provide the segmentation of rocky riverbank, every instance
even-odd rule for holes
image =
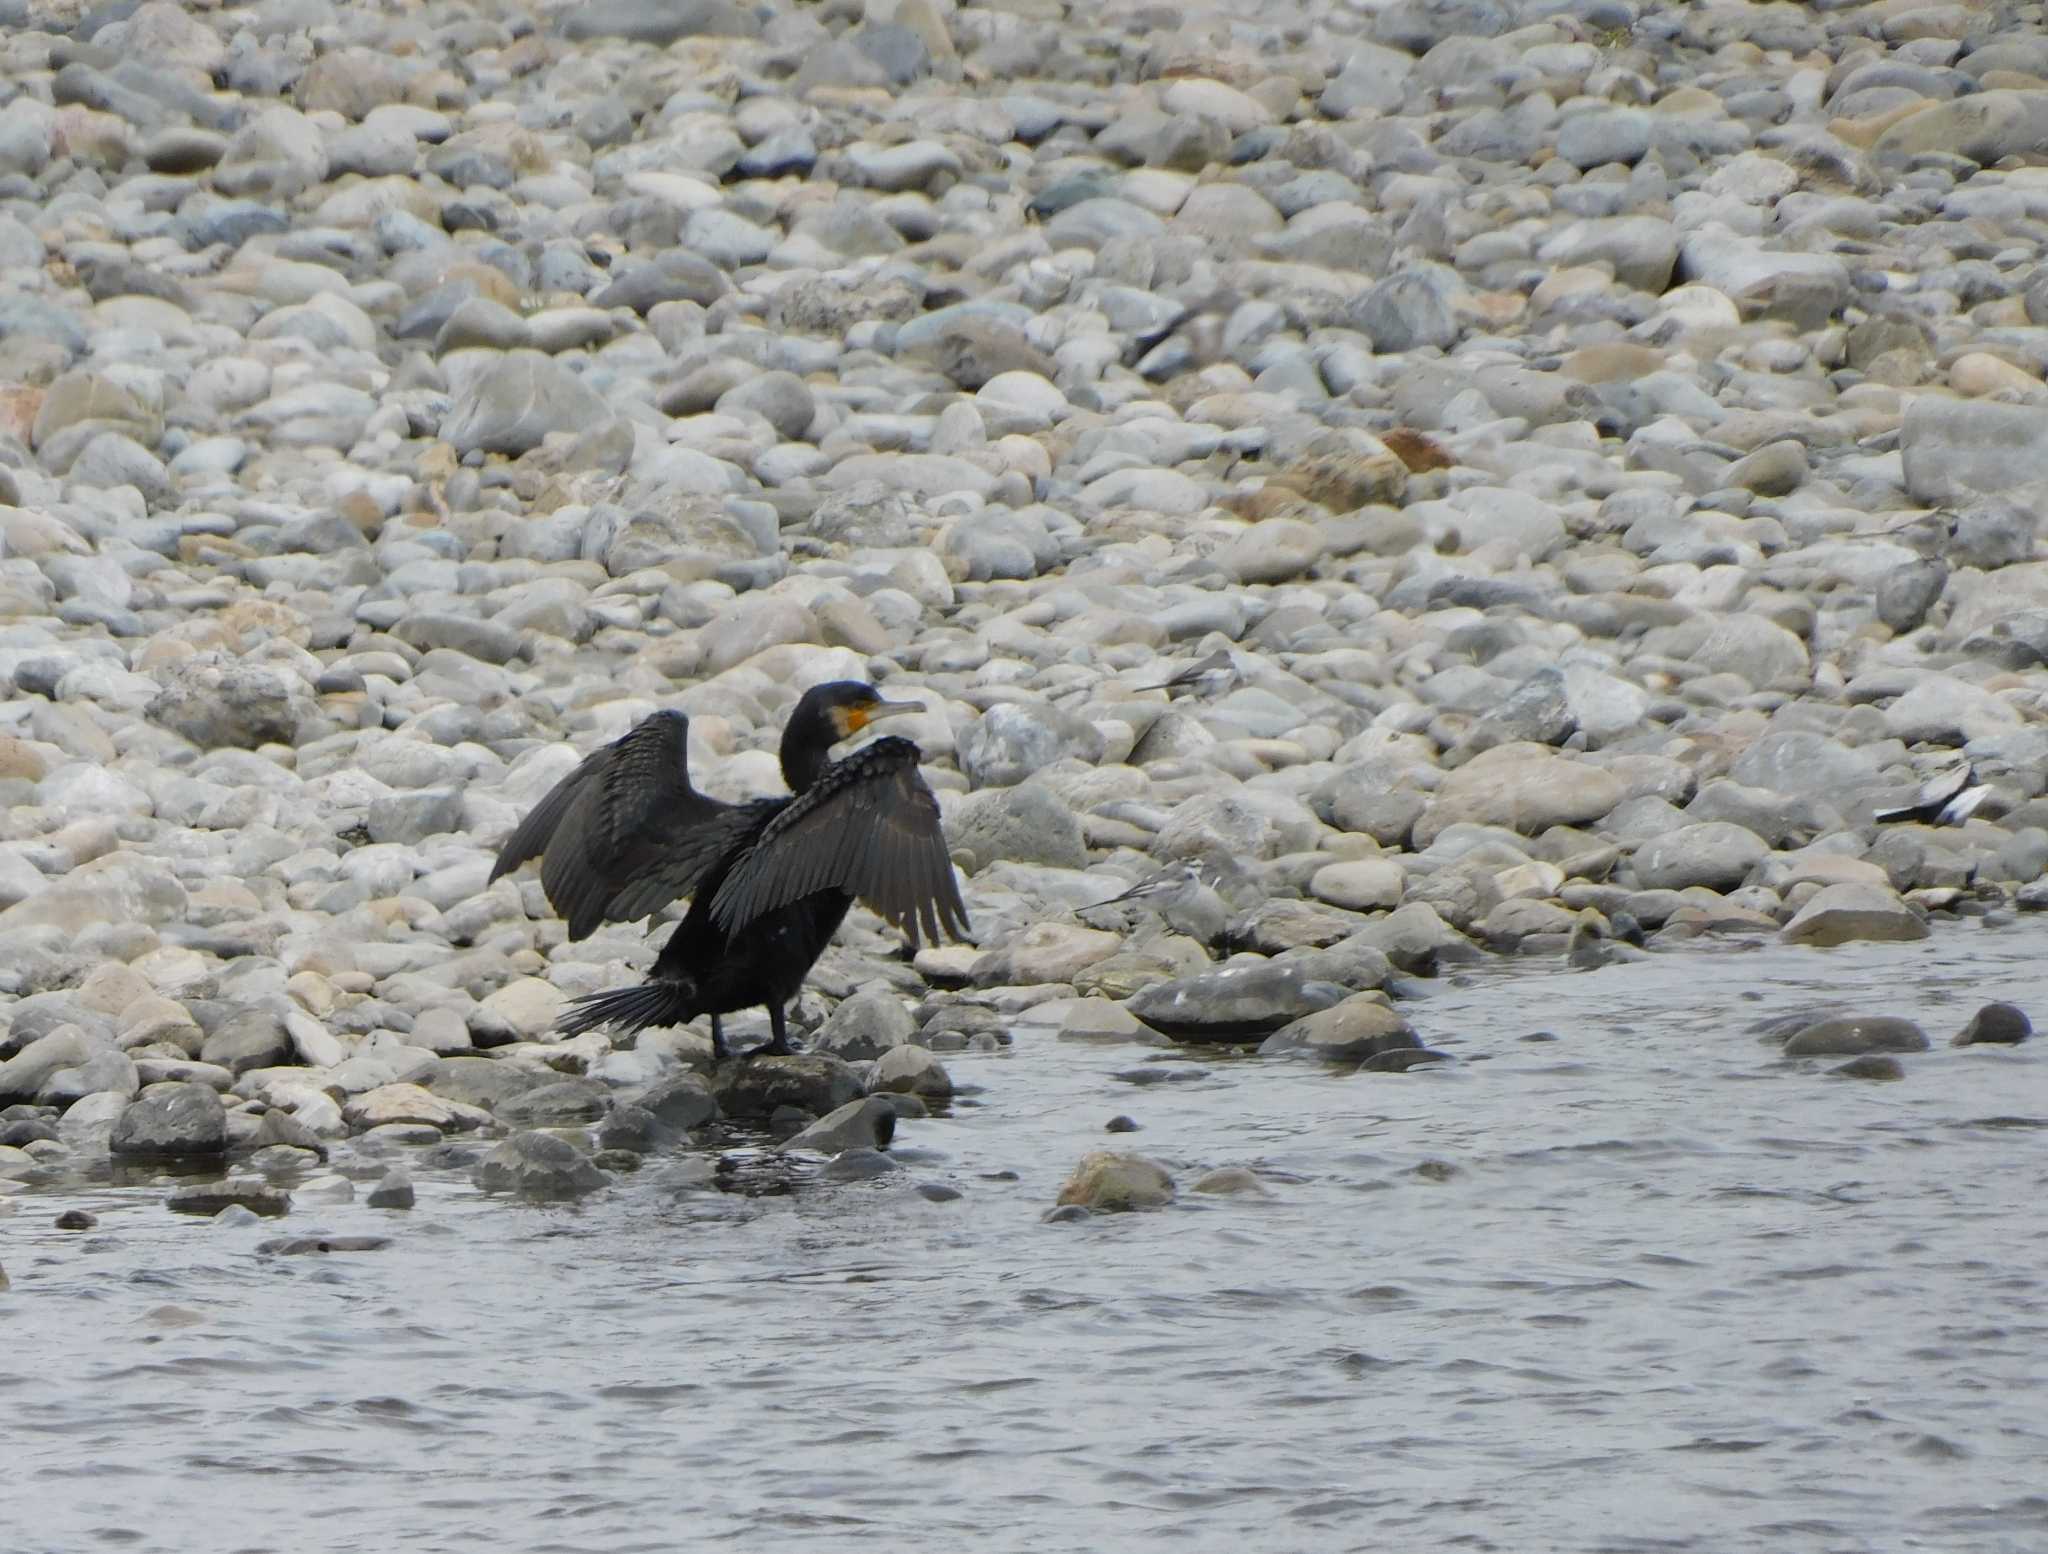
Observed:
[[[741,1125],[864,1152],[953,1093],[943,1054],[1009,1042],[1016,1017],[1075,1040],[1224,1041],[1394,1071],[1441,1056],[1397,1009],[1404,980],[1489,952],[1567,954],[1588,965],[1709,934],[1886,940],[2047,901],[2048,578],[2035,527],[2048,470],[2048,47],[2039,7],[1419,3],[1342,7],[593,0],[573,5],[0,4],[0,991],[0,1185],[165,1158],[237,1163],[243,1212],[281,1209],[271,1177],[348,1187],[331,1162],[429,1161],[517,1191],[580,1193],[667,1141]],[[779,722],[806,685],[852,676],[927,705],[905,721],[943,798],[979,943],[902,958],[859,912],[796,1009],[815,1056],[720,1072],[695,1034],[551,1039],[563,998],[628,979],[652,957],[637,927],[567,944],[530,875],[485,885],[494,844],[580,753],[664,705],[691,713],[693,771],[722,797],[775,788]],[[1962,825],[1874,825],[1872,815],[1965,760],[1990,794]]]

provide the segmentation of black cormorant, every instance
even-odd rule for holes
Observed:
[[[832,762],[829,749],[878,718],[923,709],[916,703],[886,702],[872,686],[845,680],[816,686],[802,697],[785,727],[779,755],[791,796],[728,804],[695,791],[686,770],[687,717],[679,711],[658,712],[589,756],[549,792],[506,840],[491,876],[493,880],[538,857],[545,893],[577,940],[605,921],[635,921],[687,896],[691,905],[661,951],[645,984],[576,998],[558,1028],[568,1036],[609,1024],[629,1032],[710,1015],[714,1054],[728,1056],[719,1016],[759,1004],[768,1008],[773,1035],[757,1055],[789,1052],[784,1009],[858,897],[916,944],[946,936],[962,940],[969,926],[942,833],[936,800],[919,773],[920,750],[908,739],[885,735]]]

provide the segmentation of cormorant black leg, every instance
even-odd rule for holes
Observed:
[[[789,1043],[784,1011],[781,1003],[771,1003],[766,1006],[771,1021],[772,1035],[770,1042],[749,1051],[748,1057],[789,1055],[794,1051]]]
[[[711,1039],[714,1061],[719,1062],[727,1061],[731,1054],[723,1036],[719,1015],[713,1013],[710,1017],[711,1027]]]

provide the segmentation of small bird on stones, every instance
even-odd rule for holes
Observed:
[[[1119,895],[1077,910],[1077,917],[1114,907],[1136,907],[1153,911],[1171,930],[1210,944],[1221,938],[1232,915],[1216,886],[1221,882],[1218,871],[1192,859],[1168,864]]]
[[[1228,648],[1219,649],[1161,682],[1134,688],[1134,692],[1165,691],[1170,698],[1185,695],[1208,697],[1224,695],[1243,679],[1242,668]]]
[[[1875,811],[1872,819],[1877,823],[1917,822],[1929,825],[1960,825],[1972,815],[1992,793],[1989,785],[1978,782],[1972,767],[1966,763],[1938,774],[1924,782],[1911,803]]]

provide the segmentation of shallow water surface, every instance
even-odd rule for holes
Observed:
[[[1068,1045],[1024,1026],[1009,1053],[946,1059],[978,1096],[898,1132],[894,1176],[757,1198],[684,1187],[660,1159],[578,1209],[483,1199],[461,1175],[423,1176],[410,1214],[303,1201],[287,1220],[236,1230],[166,1212],[157,1188],[36,1190],[0,1221],[0,1345],[11,1550],[625,1551],[912,1546],[939,1551],[1740,1550],[2037,1554],[2048,1547],[2048,1216],[2048,1039],[2009,1049],[1944,1046],[1980,1002],[2006,997],[2048,1025],[2048,922],[1946,928],[1915,946],[1695,949],[1578,975],[1522,964],[1438,984],[1408,1011],[1425,1040],[1464,1061],[1395,1077],[1200,1053],[1196,1081],[1132,1086],[1114,1074],[1183,1060],[1127,1046]],[[1210,1165],[1255,1165],[1269,1199],[1183,1197],[1171,1210],[1050,1226],[1038,1219],[1080,1153],[1099,1146],[1143,1149],[1188,1183]],[[1834,1060],[1786,1063],[1745,1028],[1768,1015],[1821,1006],[1918,1018],[1938,1044],[1892,1085],[1829,1077]],[[257,1244],[310,1231],[393,1236],[381,1251],[277,1257]],[[51,1227],[66,1206],[100,1215],[84,1235]],[[928,1202],[915,1186],[936,1181],[964,1196]],[[1142,1131],[1104,1135],[1120,1111]]]

